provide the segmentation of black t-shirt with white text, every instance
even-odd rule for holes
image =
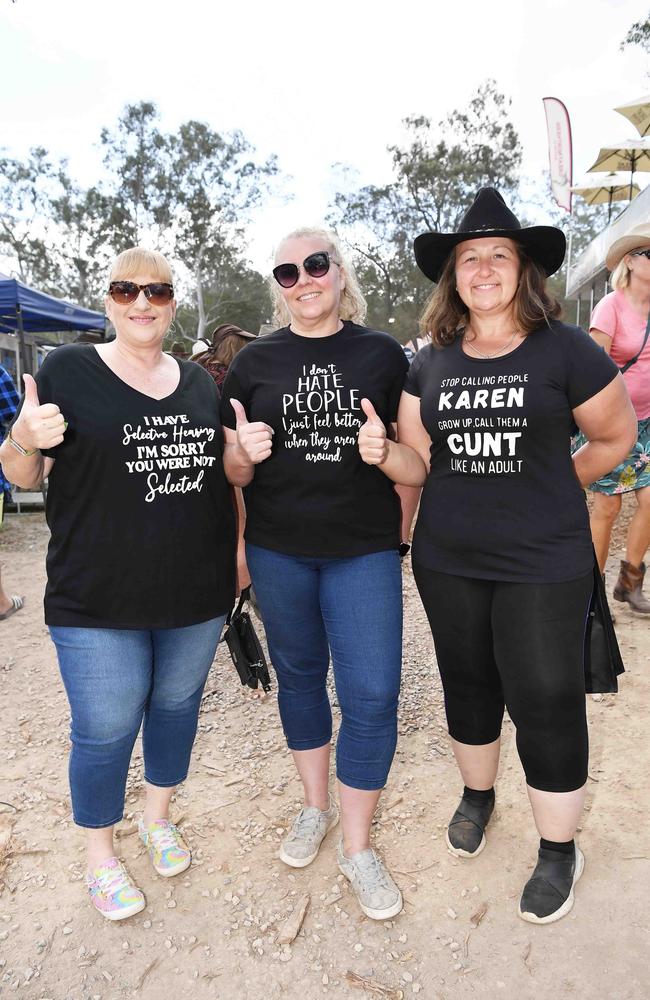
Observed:
[[[229,400],[233,397],[243,403],[249,421],[264,421],[274,429],[272,456],[255,466],[253,479],[244,491],[247,513],[245,538],[253,544],[290,555],[329,558],[356,556],[399,547],[400,506],[394,486],[378,468],[362,462],[358,449],[357,434],[365,419],[360,400],[367,396],[385,424],[394,423],[408,362],[400,345],[388,335],[345,321],[340,331],[327,337],[312,338],[295,334],[287,327],[254,341],[238,353],[231,366],[222,390],[221,418],[223,425],[235,429],[235,417]]]
[[[62,444],[44,453],[56,459],[48,480],[46,515],[52,533],[47,557],[48,581],[45,598],[45,619],[49,625],[137,629],[178,628],[203,622],[229,612],[234,598],[235,539],[233,507],[222,464],[222,432],[219,419],[217,391],[210,376],[198,365],[180,360],[180,384],[170,395],[158,401],[128,386],[103,361],[93,345],[60,346],[47,357],[36,376],[40,403],[56,402],[68,424]]]
[[[515,350],[502,357],[485,360],[465,355],[460,336],[447,348],[424,347],[412,362],[404,390],[420,398],[420,418],[431,439],[431,470],[424,488],[413,543],[413,559],[434,571],[469,577],[529,583],[565,582],[587,574],[594,565],[586,499],[574,471],[570,450],[570,437],[575,428],[571,411],[595,395],[613,380],[618,370],[609,357],[580,328],[554,321],[528,335]]]

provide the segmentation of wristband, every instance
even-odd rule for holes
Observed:
[[[9,444],[20,454],[24,457],[28,457],[32,456],[37,453],[39,449],[37,448],[30,450],[26,449],[15,440],[12,434],[12,428],[9,429],[8,438]]]

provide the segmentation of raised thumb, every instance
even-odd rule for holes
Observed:
[[[236,399],[231,397],[230,401],[236,417],[236,425],[238,428],[248,423],[248,422],[245,410],[242,404]]]
[[[38,394],[37,384],[31,374],[25,373],[23,374],[24,390],[24,402],[25,404],[37,407],[40,405]]]
[[[368,419],[368,422],[379,426],[383,426],[383,423],[377,413],[372,403],[366,398],[361,399],[361,406],[363,411]]]

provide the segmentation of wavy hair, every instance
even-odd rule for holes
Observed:
[[[278,244],[279,248],[290,239],[318,239],[322,241],[332,260],[341,267],[345,275],[345,285],[340,298],[339,315],[342,320],[350,320],[361,325],[366,318],[367,305],[361,290],[352,264],[343,254],[338,236],[332,231],[316,227],[302,227],[287,234]],[[291,315],[277,283],[272,275],[269,280],[269,285],[275,322],[281,327],[290,324]]]
[[[139,274],[150,274],[159,281],[173,284],[172,270],[168,261],[161,253],[141,247],[134,247],[124,251],[115,258],[110,272],[109,281],[122,280],[129,280]]]
[[[420,322],[420,331],[422,336],[431,338],[434,345],[441,347],[450,345],[469,321],[469,311],[456,290],[456,257],[453,249],[446,260],[439,279],[426,303]],[[514,298],[514,318],[517,329],[526,335],[543,325],[548,325],[552,319],[558,319],[561,314],[561,304],[546,290],[546,276],[542,268],[514,239],[520,264],[519,282]]]

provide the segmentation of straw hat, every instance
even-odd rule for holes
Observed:
[[[646,248],[650,248],[650,223],[642,223],[632,228],[625,236],[619,238],[612,244],[607,253],[606,260],[606,265],[609,271],[613,271],[625,255],[635,250]]]

